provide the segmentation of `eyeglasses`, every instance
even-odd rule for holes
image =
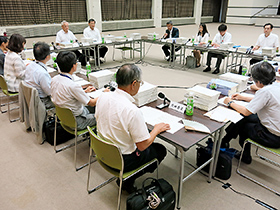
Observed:
[[[144,83],[144,81],[140,80],[141,81],[135,80],[140,83],[140,85],[141,87]]]
[[[135,80],[131,82],[131,84],[135,81],[139,83],[140,83],[140,85],[141,87],[144,83],[144,81],[140,80]]]

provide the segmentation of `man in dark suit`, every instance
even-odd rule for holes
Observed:
[[[169,21],[165,24],[167,25],[167,29],[166,32],[163,36],[164,39],[171,38],[179,38],[179,29],[174,27],[172,21]],[[172,52],[174,51],[173,47],[175,46],[173,45],[171,45],[171,49],[170,50],[170,45],[167,45],[167,44],[163,46],[162,49],[163,50],[167,60],[168,62],[171,58],[171,62],[173,62],[173,57]],[[176,51],[180,50],[180,47],[178,47],[174,50]],[[176,60],[176,57],[175,58]]]

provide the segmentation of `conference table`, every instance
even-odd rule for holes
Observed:
[[[181,155],[181,160],[179,169],[177,195],[177,208],[180,209],[183,183],[190,178],[190,177],[198,172],[208,164],[211,163],[210,168],[208,179],[208,182],[211,182],[211,179],[215,171],[218,159],[218,154],[217,150],[219,150],[222,138],[226,123],[222,123],[214,121],[207,117],[203,115],[207,112],[194,107],[194,112],[193,116],[188,116],[182,113],[176,111],[167,107],[161,110],[172,115],[185,119],[196,121],[205,125],[210,129],[211,135],[204,133],[192,131],[188,131],[186,132],[184,128],[182,128],[173,134],[166,132],[161,133],[157,137],[174,146],[176,150],[176,157],[178,157],[178,150]],[[184,175],[185,153],[191,148],[199,143],[203,140],[214,135],[214,141],[212,153],[212,157],[202,165],[192,172],[185,176]],[[158,105],[162,103],[162,101],[158,99],[158,100],[145,105],[154,108]],[[147,124],[149,130],[153,130],[153,126]]]

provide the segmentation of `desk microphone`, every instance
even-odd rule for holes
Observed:
[[[55,45],[54,46],[54,42],[51,42],[52,45],[55,51],[57,49]]]
[[[190,37],[185,44],[186,44],[191,41]]]
[[[159,92],[158,95],[159,98],[163,99],[163,104],[161,104],[155,107],[159,108],[157,109],[162,109],[168,106],[169,106],[170,101],[162,92]],[[169,103],[167,103],[168,101]]]
[[[254,46],[252,46],[246,50],[246,54],[252,54],[252,49],[253,51]]]

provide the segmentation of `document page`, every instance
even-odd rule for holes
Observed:
[[[145,107],[141,107],[140,109],[144,117],[146,123],[147,123],[153,126],[156,124],[161,123],[165,123],[169,124],[171,129],[166,131],[168,132],[172,134],[173,134],[185,126],[181,123],[178,122],[182,119],[162,111],[155,108],[144,106]]]
[[[215,121],[221,122],[225,122],[230,121],[234,123],[236,123],[243,118],[239,113],[231,109],[220,106],[218,106],[218,107],[204,114],[206,116],[211,118],[209,119],[217,120]]]

